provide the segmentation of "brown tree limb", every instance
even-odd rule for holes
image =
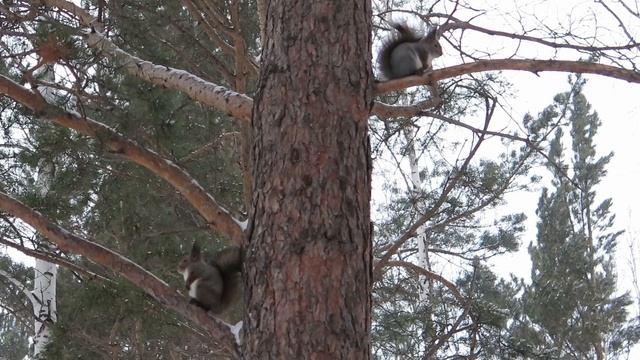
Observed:
[[[241,21],[240,6],[241,0],[234,0],[230,2],[229,10],[232,26],[228,34],[233,41],[235,52],[234,56],[236,63],[236,70],[238,77],[242,78],[245,83],[247,82],[250,76],[258,76],[259,66],[254,62],[249,53],[247,43],[243,36],[243,30]],[[245,89],[237,88],[237,90],[243,93],[247,93]]]
[[[220,320],[209,317],[205,312],[194,306],[189,305],[184,297],[162,280],[132,261],[117,253],[99,244],[79,237],[62,228],[50,221],[43,215],[4,193],[0,191],[0,207],[11,215],[23,220],[56,245],[62,250],[82,255],[94,262],[108,268],[121,275],[162,304],[188,318],[206,330],[218,344],[228,350],[232,356],[239,358],[239,351],[233,335],[229,330],[229,325]]]
[[[243,240],[243,227],[241,222],[233,217],[227,210],[217,203],[213,197],[192,177],[181,168],[172,162],[163,158],[156,153],[142,147],[106,125],[91,119],[49,104],[39,95],[0,74],[0,93],[5,95],[33,111],[39,119],[47,119],[57,124],[77,131],[82,134],[96,138],[110,151],[126,158],[146,168],[169,183],[183,195],[187,200],[203,217],[211,228],[227,236],[236,244],[241,244]]]
[[[493,60],[482,60],[470,63],[462,64],[439,69],[420,75],[412,76],[385,82],[375,83],[375,94],[380,95],[393,91],[401,90],[412,86],[427,85],[443,79],[451,78],[466,74],[489,71],[512,70],[529,71],[536,74],[543,71],[595,74],[609,77],[636,83],[640,83],[640,72],[638,72],[608,65],[578,61],[546,60],[497,59]]]
[[[235,89],[242,93],[246,93],[251,74],[256,76],[257,67],[252,66],[252,62],[248,58],[247,47],[243,37],[239,9],[239,0],[231,1],[229,11],[233,30],[227,33],[233,39],[235,51],[234,57],[235,61],[236,76],[235,81]],[[253,178],[251,162],[252,136],[251,125],[249,122],[242,122],[240,126],[241,139],[240,144],[240,158],[243,183],[243,189],[245,209],[247,209],[251,206],[252,194]]]

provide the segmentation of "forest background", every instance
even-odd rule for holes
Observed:
[[[637,93],[636,73],[638,4],[633,2],[562,2],[514,3],[421,1],[402,3],[374,2],[373,59],[392,16],[409,18],[413,25],[424,29],[428,20],[441,25],[445,55],[435,62],[436,69],[487,58],[583,60],[631,69],[617,80],[588,75],[582,77],[545,73],[549,68],[524,68],[528,73],[510,71],[466,74],[439,82],[440,103],[423,85],[428,77],[390,83],[394,91],[378,99],[396,108],[377,103],[369,125],[373,164],[373,284],[371,346],[374,358],[445,358],[456,356],[607,358],[625,357],[640,337],[636,272],[637,203],[640,166],[633,147],[639,134]],[[34,88],[50,103],[100,121],[184,169],[236,218],[247,219],[253,199],[248,172],[247,127],[229,118],[244,116],[241,97],[206,86],[218,82],[242,94],[256,91],[260,48],[258,2],[86,2],[80,7],[104,22],[114,43],[129,53],[119,53],[84,31],[96,25],[66,1],[51,1],[47,7],[27,1],[2,3],[3,85],[2,190],[74,233],[121,253],[180,290],[183,286],[174,266],[195,239],[201,241],[212,252],[233,240],[235,228],[178,195],[186,190],[167,183],[127,160],[135,158],[107,133],[41,121],[38,117],[56,117],[34,105],[17,94]],[[57,358],[209,358],[235,355],[221,329],[174,297],[145,289],[154,299],[118,275],[117,268],[47,243],[13,213],[2,213],[2,240],[12,257],[2,259],[2,349],[9,359],[21,359],[27,354]],[[16,249],[61,265],[53,300],[36,308],[24,289],[41,289],[32,269],[14,262]],[[165,69],[155,63],[187,70],[210,83],[203,86],[228,102],[224,106],[158,74]],[[133,70],[124,65],[132,54],[150,62]],[[240,306],[224,320],[234,323],[245,315]],[[602,226],[595,232],[585,230],[594,222]],[[217,113],[202,104],[224,109]],[[406,233],[409,239],[394,249]],[[507,31],[496,35],[487,29]]]

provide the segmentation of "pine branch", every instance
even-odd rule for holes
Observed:
[[[186,199],[203,217],[211,228],[227,236],[236,244],[241,244],[243,240],[243,223],[236,219],[223,207],[192,177],[184,170],[172,162],[162,157],[158,154],[141,146],[109,127],[92,119],[47,103],[42,97],[0,74],[0,93],[18,102],[35,113],[39,119],[47,119],[61,126],[75,130],[82,134],[96,138],[111,152],[122,156],[146,168],[170,184],[183,195]]]
[[[94,262],[108,268],[121,275],[165,306],[170,308],[196,323],[203,328],[224,348],[237,358],[239,357],[239,350],[229,325],[222,321],[208,316],[204,311],[187,303],[186,299],[162,280],[129,259],[99,244],[77,236],[50,221],[43,215],[4,193],[0,191],[0,207],[10,214],[25,221],[62,250],[82,255]]]

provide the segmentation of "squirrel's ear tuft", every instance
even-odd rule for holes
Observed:
[[[193,244],[192,247],[190,256],[192,260],[197,260],[200,258],[201,250],[199,245],[196,240]]]
[[[433,26],[435,27],[431,28],[425,38],[426,38],[427,41],[435,41],[440,37],[438,31],[438,26]]]

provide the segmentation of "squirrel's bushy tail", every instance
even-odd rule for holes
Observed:
[[[243,255],[240,247],[232,246],[219,251],[215,256],[214,263],[221,273],[223,281],[223,290],[221,300],[222,308],[226,309],[231,303],[235,302],[241,287],[240,284],[242,280],[240,274],[242,270]]]
[[[382,41],[382,45],[377,60],[378,68],[385,80],[389,80],[393,78],[393,75],[391,61],[391,55],[393,51],[399,44],[409,42],[418,42],[422,37],[412,29],[404,22],[392,22],[394,21],[388,23],[396,30]]]
[[[240,272],[242,269],[242,252],[240,248],[236,246],[231,246],[222,250],[217,253],[214,260],[215,264],[222,273],[229,273]]]

